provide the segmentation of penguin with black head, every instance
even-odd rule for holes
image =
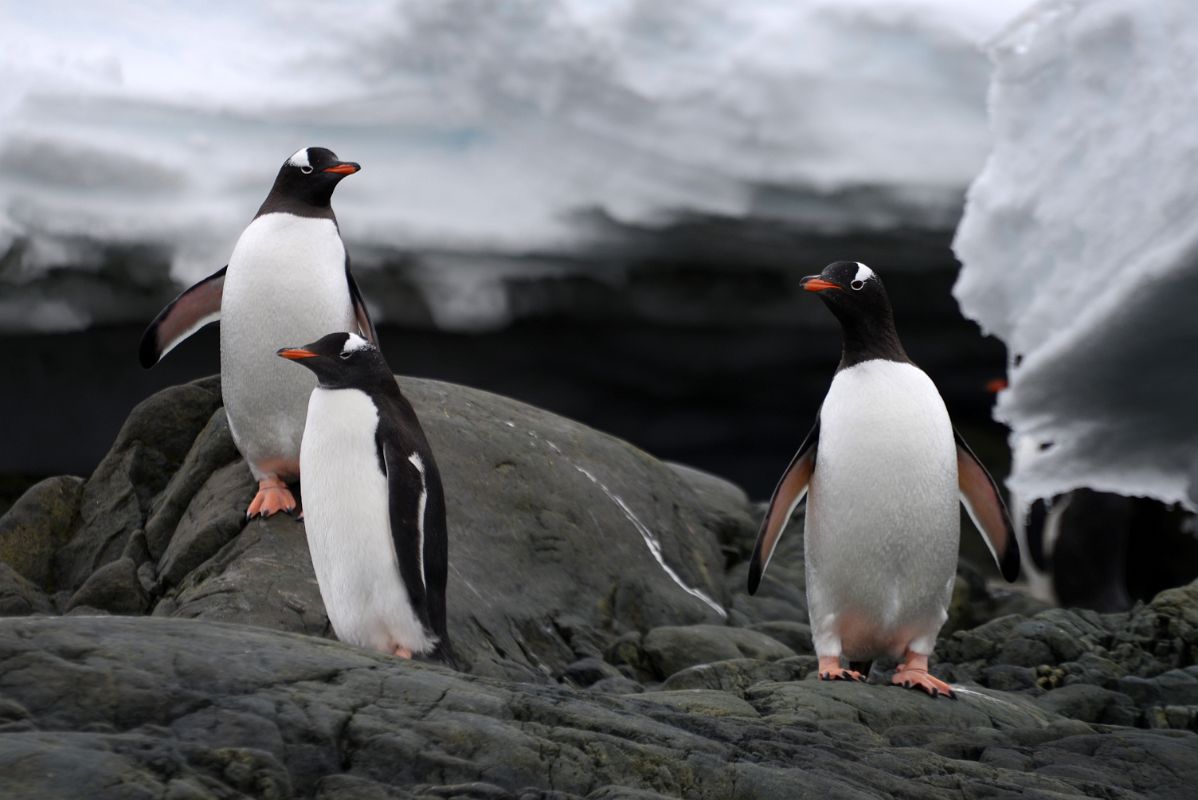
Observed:
[[[750,562],[748,589],[754,595],[792,512],[806,495],[805,555],[808,608],[821,680],[865,680],[851,665],[887,655],[901,660],[891,682],[936,696],[956,697],[950,686],[928,673],[928,662],[950,603],[958,558],[960,501],[984,536],[1004,578],[1013,582],[1019,571],[1019,551],[1008,514],[993,479],[953,427],[942,398],[930,378],[909,359],[899,339],[891,305],[879,275],[862,263],[839,261],[802,280],[804,290],[818,294],[842,325],[843,355],[814,425],[773,492]]]
[[[400,390],[378,346],[355,334],[337,331],[305,346],[280,349],[277,355],[309,369],[318,382],[310,397],[299,460],[303,479],[306,531],[314,569],[325,606],[336,635],[343,641],[405,658],[423,654],[452,664],[452,653],[446,627],[446,590],[448,555],[445,501],[439,470],[415,411]]]
[[[292,342],[313,340],[329,331],[350,331],[376,342],[375,330],[349,267],[349,261],[330,202],[339,181],[361,170],[358,163],[340,160],[330,149],[306,146],[292,155],[280,168],[268,196],[238,240],[226,266],[183,292],[162,310],[143,334],[139,355],[142,366],[149,369],[186,338],[212,322],[220,321],[222,394],[233,438],[260,487],[247,512],[248,517],[294,511],[297,503],[287,484],[300,478],[299,456],[307,399],[314,383],[310,374],[288,368],[273,355],[276,349]]]

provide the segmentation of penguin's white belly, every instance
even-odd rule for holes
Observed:
[[[823,405],[816,462],[807,500],[805,548],[808,602],[817,653],[867,660],[887,653],[900,657],[908,646],[920,653],[930,653],[946,614],[955,574],[959,540],[959,502],[955,440],[947,411],[931,379],[915,366],[880,359],[863,362],[836,374]]]
[[[314,569],[327,613],[339,640],[388,653],[401,646],[419,654],[434,647],[413,609],[400,572],[390,528],[388,481],[379,468],[375,438],[378,420],[377,408],[367,394],[355,389],[315,389],[310,398],[301,456],[306,533]]]
[[[276,213],[258,217],[243,232],[230,259],[223,292],[220,323],[222,390],[233,437],[258,479],[271,472],[286,480],[296,477],[307,399],[316,382],[312,374],[276,356],[278,348],[307,344],[331,332],[355,330],[355,319],[345,271],[345,251],[333,221]]]

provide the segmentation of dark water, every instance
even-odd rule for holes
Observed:
[[[768,496],[778,475],[809,428],[839,358],[839,331],[816,297],[797,289],[803,270],[726,272],[680,268],[657,271],[617,287],[576,278],[521,286],[517,298],[558,295],[555,313],[534,313],[502,330],[474,334],[441,332],[422,326],[381,326],[380,339],[394,371],[465,384],[518,398],[626,439],[660,458],[687,463],[734,480],[756,497]],[[219,371],[218,336],[214,327],[185,342],[152,371],[142,371],[136,357],[141,324],[100,327],[83,333],[0,337],[0,418],[3,422],[0,475],[88,474],[109,446],[133,405],[160,388]],[[949,292],[956,270],[944,248],[939,266],[885,276],[908,353],[936,380],[955,419],[998,474],[1007,470],[1003,428],[990,421],[986,380],[1004,375],[1004,348],[961,317]],[[363,282],[367,294],[386,295],[386,289],[368,276]]]

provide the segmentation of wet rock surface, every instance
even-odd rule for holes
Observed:
[[[958,702],[938,701],[895,688],[819,682],[764,680],[742,691],[696,689],[620,695],[484,678],[430,665],[402,662],[321,639],[245,626],[191,620],[102,617],[7,619],[0,626],[0,716],[0,785],[6,797],[78,797],[82,785],[91,797],[341,797],[586,798],[619,797],[755,798],[832,797],[1185,797],[1198,779],[1198,737],[1191,733],[1096,725],[1057,714],[1030,696],[977,688],[963,690]]]
[[[1016,591],[993,587],[964,562],[932,671],[957,685],[959,701],[937,700],[888,685],[890,664],[875,664],[869,685],[819,682],[805,608],[801,514],[785,534],[757,597],[746,595],[744,574],[760,511],[736,487],[704,473],[660,462],[618,440],[514,401],[452,385],[400,379],[423,421],[445,478],[451,539],[450,626],[463,670],[402,662],[332,642],[300,522],[287,516],[244,522],[253,484],[230,439],[215,378],[156,394],[133,412],[108,456],[89,480],[52,479],[34,487],[0,520],[0,628],[0,797],[96,797],[695,798],[816,797],[1190,797],[1198,776],[1198,583],[1165,592],[1127,613],[1109,614],[1045,608]]]

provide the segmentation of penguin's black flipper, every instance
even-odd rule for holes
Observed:
[[[377,332],[370,317],[363,297],[350,270],[350,260],[347,252],[345,264],[347,282],[357,325],[361,336],[377,346],[378,340]]]
[[[446,630],[445,588],[447,575],[447,551],[444,498],[439,473],[426,442],[411,449],[398,430],[389,430],[390,425],[380,424],[378,436],[388,482],[390,527],[400,572],[414,612],[423,625],[437,637],[438,642],[432,656],[453,665],[451,649]],[[415,416],[409,406],[398,412],[415,423]]]
[[[390,528],[400,574],[417,617],[428,627],[427,586],[422,555],[424,532],[424,521],[421,516],[425,509],[426,500],[425,477],[422,464],[418,465],[409,454],[401,452],[393,434],[389,436],[380,423],[378,435],[388,483]]]
[[[1018,578],[1020,566],[1020,553],[1012,522],[995,481],[966,443],[958,431],[954,429],[957,453],[959,488],[962,502],[974,524],[981,533],[1004,578],[1009,582],[1013,582]]]
[[[447,628],[446,590],[448,569],[448,542],[445,501],[440,474],[430,449],[425,457],[426,483],[428,491],[425,522],[424,557],[424,566],[427,582],[426,600],[431,628],[438,638],[438,642],[432,655],[447,665],[456,669],[457,665]]]
[[[180,294],[157,315],[144,332],[139,347],[139,359],[142,367],[147,369],[154,366],[159,360],[182,341],[208,324],[219,320],[225,275],[227,266],[197,283]]]
[[[805,495],[815,466],[820,426],[819,416],[782,476],[772,496],[758,535],[750,563],[748,578],[748,591],[750,595],[755,594],[775,548],[793,512]]]

